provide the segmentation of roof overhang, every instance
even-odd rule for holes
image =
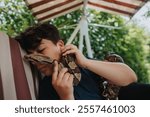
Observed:
[[[33,14],[37,19],[40,22],[44,22],[66,14],[76,10],[84,7],[98,10],[114,14],[117,14],[125,16],[131,17],[149,0],[25,0],[26,3],[29,8],[33,13]],[[86,6],[84,6],[85,1],[87,2]]]

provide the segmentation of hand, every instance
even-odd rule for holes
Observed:
[[[89,59],[85,58],[85,57],[82,53],[75,45],[69,44],[67,45],[62,49],[62,53],[64,53],[62,55],[64,56],[68,54],[74,54],[76,58],[76,63],[80,66],[85,68],[86,66],[87,60]]]
[[[60,97],[60,99],[64,100],[65,99],[74,99],[73,92],[73,75],[68,72],[67,73],[68,69],[67,68],[63,68],[59,71],[61,72],[58,72],[58,62],[56,61],[54,61],[54,70],[52,74],[52,84],[54,88]]]

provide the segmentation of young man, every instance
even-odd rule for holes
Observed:
[[[51,58],[54,60],[54,64],[48,65],[41,64],[37,63],[33,63],[45,76],[40,83],[39,90],[39,99],[70,99],[74,100],[75,99],[79,100],[84,99],[93,99],[91,100],[98,99],[103,99],[103,98],[99,89],[99,81],[101,80],[101,76],[105,78],[112,83],[113,83],[120,86],[125,86],[137,80],[137,78],[133,70],[125,64],[121,63],[109,62],[100,61],[88,59],[79,51],[77,47],[71,44],[69,45],[65,45],[63,41],[60,37],[58,31],[56,27],[50,24],[39,24],[39,25],[32,27],[29,28],[19,36],[17,38],[22,48],[28,52],[28,53],[41,54],[42,54]],[[76,63],[80,66],[81,74],[81,79],[80,83],[76,86],[73,86],[73,75],[69,73],[67,68],[63,68],[59,73],[58,70],[58,61],[60,60],[61,56],[64,56],[68,54],[74,54],[76,59]]]

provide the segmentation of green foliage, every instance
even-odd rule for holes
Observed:
[[[51,23],[58,27],[61,35],[65,42],[67,42],[67,41],[71,35],[71,34],[74,30],[75,27],[79,21],[81,17],[80,17],[82,13],[81,10],[77,10],[77,11],[71,13],[60,17],[50,21],[50,23]],[[74,43],[78,41],[76,39]],[[71,25],[76,25],[72,27]]]
[[[89,14],[88,19],[89,23],[94,24],[106,25],[110,26],[121,27],[121,29],[114,29],[95,26],[89,25],[89,34],[93,52],[94,56],[94,58],[99,59],[103,59],[103,58],[106,53],[113,52],[118,54],[122,56],[125,61],[125,63],[129,65],[136,73],[139,79],[139,82],[148,82],[148,67],[146,66],[149,53],[146,53],[144,48],[145,42],[145,41],[149,39],[142,30],[135,26],[124,26],[125,22],[121,17],[114,15],[112,15],[94,10],[89,10]],[[14,36],[33,24],[37,23],[37,22],[25,5],[25,3],[21,0],[1,0],[1,2],[3,7],[0,7],[0,30],[6,31],[10,36]],[[68,40],[75,28],[76,27],[71,25],[76,25],[79,21],[81,17],[82,13],[81,10],[79,10],[68,14],[54,19],[50,21],[50,22],[58,27],[62,37],[65,41],[66,42]],[[79,35],[79,33],[76,38],[73,42],[73,44],[78,45]],[[83,52],[86,56],[86,49],[84,46],[84,52]]]
[[[31,25],[33,25],[34,24],[36,20],[33,17],[31,13],[28,9],[23,1],[24,0],[1,0],[0,3],[1,4],[0,11],[0,30],[7,32],[8,35],[13,36],[17,35],[19,33]]]
[[[121,55],[124,59],[127,64],[135,71],[138,77],[139,82],[148,82],[149,79],[147,78],[149,77],[148,74],[148,67],[146,65],[147,61],[146,60],[147,55],[144,49],[144,46],[142,45],[145,45],[146,40],[150,39],[144,34],[143,30],[139,29],[135,26],[130,26],[132,27],[128,27],[128,35],[125,36],[125,39],[123,43],[123,46],[120,46],[120,51],[122,52]],[[129,58],[131,59],[128,59]]]
[[[119,52],[116,50],[120,49],[115,47],[119,47],[121,45],[121,41],[122,43],[124,37],[127,32],[126,28],[116,29],[107,28],[103,27],[96,27],[92,26],[94,27],[90,27],[90,31],[89,31],[91,39],[91,44],[95,46],[92,46],[93,51],[95,52],[94,57],[97,58],[102,59],[105,54],[113,52]],[[118,27],[118,26],[122,27],[124,23],[122,19],[121,18],[114,15],[106,14],[108,13],[98,12],[94,11],[93,13],[95,14],[93,17],[92,22],[90,23],[102,24],[107,26],[111,26]]]

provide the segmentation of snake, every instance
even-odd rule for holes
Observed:
[[[74,76],[73,81],[73,85],[76,86],[78,85],[81,79],[81,73],[79,67],[76,63],[75,61],[75,57],[74,56],[70,54],[71,55],[62,56],[59,62],[58,63],[58,70],[59,72],[62,68],[66,67],[68,68],[68,72]],[[100,89],[102,89],[102,94],[104,98],[105,96],[105,99],[110,100],[118,99],[119,89],[120,91],[120,86],[115,85],[106,80],[107,79],[102,77],[102,80],[100,82]],[[47,56],[40,54],[28,54],[24,56],[24,59],[30,62],[38,62],[42,64],[53,64],[55,60],[54,60]],[[120,56],[116,54],[110,54],[106,56],[105,56],[104,60],[107,60],[109,62],[120,62],[124,63],[124,62],[121,56]]]
[[[107,79],[102,77],[102,81],[100,81],[100,89],[102,89],[102,94],[105,99],[110,100],[118,100],[118,98],[119,92],[121,87],[111,83],[110,82],[106,80]],[[104,61],[113,62],[119,62],[124,63],[124,60],[123,59],[120,55],[116,54],[109,54],[104,57]]]
[[[61,72],[59,71],[63,68],[68,68],[68,72],[73,75],[73,85],[76,86],[78,85],[81,79],[81,73],[79,67],[76,63],[75,61],[75,57],[71,54],[64,56],[61,57],[60,61],[58,61],[58,71]],[[28,61],[29,62],[37,62],[41,64],[53,64],[55,60],[54,60],[49,57],[42,54],[28,54],[24,56],[24,59]]]

